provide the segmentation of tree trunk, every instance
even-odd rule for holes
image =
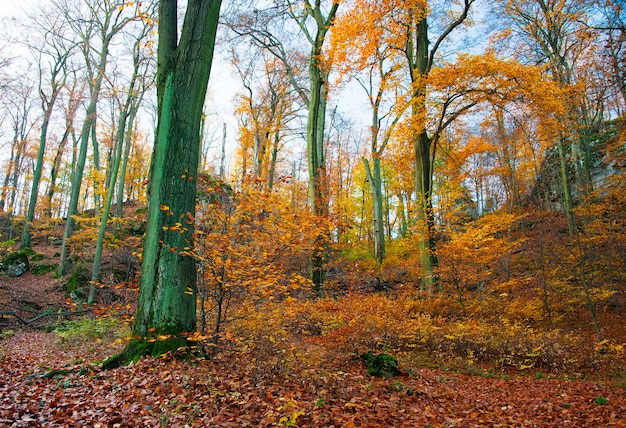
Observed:
[[[60,260],[58,270],[58,275],[65,275],[67,268],[67,262],[69,247],[69,240],[74,232],[75,222],[73,217],[77,212],[88,146],[91,130],[95,126],[96,120],[96,108],[102,81],[106,65],[106,57],[103,57],[104,61],[101,65],[99,74],[90,97],[90,103],[86,112],[86,118],[81,131],[79,150],[75,167],[72,173],[71,184],[71,192],[69,204],[66,216],[66,223],[64,231]]]
[[[374,252],[377,265],[380,269],[385,257],[385,231],[383,217],[383,208],[382,185],[380,159],[374,156],[373,163],[373,171],[367,158],[362,158],[372,194],[373,212],[373,222]]]
[[[37,158],[33,176],[32,184],[27,213],[22,233],[20,248],[30,248],[31,242],[30,226],[34,218],[34,214],[38,197],[40,181],[43,167],[48,128],[55,104],[58,97],[61,86],[55,80],[56,75],[53,73],[52,85],[53,89],[49,101],[44,103],[45,107],[41,128],[39,145]]]
[[[309,190],[313,215],[321,218],[328,215],[328,207],[326,169],[324,154],[324,138],[327,89],[322,70],[320,69],[319,60],[314,58],[315,54],[311,53],[310,84],[309,110],[307,124],[307,154],[309,174]],[[315,240],[313,253],[310,260],[311,268],[311,278],[314,286],[314,290],[317,295],[321,295],[324,281],[324,267],[326,255],[326,237],[318,235]],[[321,51],[321,45],[317,48]]]
[[[47,194],[47,199],[46,214],[48,218],[52,218],[52,202],[57,189],[56,188],[56,182],[61,168],[63,155],[69,138],[74,135],[74,131],[73,124],[76,112],[80,104],[80,98],[77,94],[76,89],[77,83],[74,81],[74,87],[69,91],[70,97],[66,106],[65,119],[65,130],[58,147],[52,165],[50,175],[50,181]]]
[[[225,149],[227,133],[227,125],[224,121],[223,126],[223,131],[221,149],[220,159],[219,176],[220,180],[224,181],[225,179]]]
[[[571,192],[567,162],[564,145],[561,137],[557,141],[557,146],[559,158],[559,165],[561,184],[561,188],[563,205],[562,210],[568,222],[568,230],[570,239],[574,238],[577,231],[576,223],[574,215],[572,196]]]
[[[424,130],[415,141],[415,149],[416,165],[415,180],[416,204],[415,219],[420,229],[419,246],[419,254],[422,271],[421,284],[421,288],[431,294],[437,281],[434,272],[434,268],[437,264],[436,252],[436,243],[434,237],[434,214],[432,206],[432,176],[430,152],[431,141]]]
[[[187,253],[193,246],[193,219],[196,201],[196,176],[200,151],[200,124],[212,60],[221,0],[189,0],[179,44],[177,38],[177,0],[162,0],[159,4],[159,41],[158,64],[159,121],[151,171],[151,182],[148,211],[148,221],[143,253],[139,296],[133,334],[140,339],[132,341],[121,355],[107,362],[105,366],[110,367],[134,360],[145,354],[159,355],[186,344],[183,333],[193,332],[196,328],[196,261]]]
[[[134,68],[125,103],[121,108],[115,140],[113,147],[113,155],[110,164],[107,191],[100,222],[95,252],[91,279],[87,304],[90,305],[94,303],[96,292],[96,284],[99,280],[103,248],[106,229],[112,202],[121,161],[127,124],[129,122],[128,126],[132,131],[132,120],[137,107],[136,94],[136,84],[138,79],[139,61],[140,61],[138,45],[142,42],[143,38],[139,38],[136,43],[134,50]],[[122,176],[121,183],[124,181]]]
[[[73,217],[77,212],[89,140],[92,132],[95,128],[96,123],[97,105],[103,80],[105,75],[108,57],[108,47],[112,37],[112,33],[111,36],[104,39],[99,58],[99,61],[93,83],[90,87],[90,95],[89,104],[86,111],[86,116],[81,130],[79,150],[75,166],[72,172],[70,201],[66,215],[67,217],[64,232],[58,271],[59,276],[65,274],[67,269],[67,264],[69,240],[74,232],[75,222]]]
[[[138,110],[138,106],[141,101],[140,99],[135,106],[131,109],[126,132],[124,150],[120,168],[120,177],[116,194],[116,217],[121,218],[123,217],[123,210],[124,194],[125,180],[130,152],[132,145],[132,140],[135,118]]]

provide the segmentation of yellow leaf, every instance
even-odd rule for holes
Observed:
[[[165,205],[160,205],[160,209],[164,211],[168,211],[170,209],[169,206]]]

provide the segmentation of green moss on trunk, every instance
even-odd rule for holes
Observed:
[[[183,337],[170,337],[164,340],[156,340],[152,339],[142,340],[133,340],[129,342],[124,350],[119,354],[108,359],[103,362],[103,369],[111,369],[136,362],[141,358],[147,356],[158,357],[166,354],[170,352],[175,352],[188,346],[187,340]],[[185,357],[189,357],[188,352],[180,356]]]

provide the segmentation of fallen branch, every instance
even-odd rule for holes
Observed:
[[[11,311],[4,311],[0,312],[0,317],[4,318],[13,317],[22,325],[27,326],[32,323],[42,318],[48,317],[51,322],[53,317],[67,317],[86,313],[92,311],[89,309],[85,309],[81,310],[74,311],[52,312],[44,312],[40,313],[36,316],[30,319],[25,319],[15,312]]]

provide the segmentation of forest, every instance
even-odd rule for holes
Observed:
[[[0,11],[0,411],[0,427],[408,426],[423,427],[508,426],[626,426],[626,11],[621,0],[147,0],[37,0]]]

